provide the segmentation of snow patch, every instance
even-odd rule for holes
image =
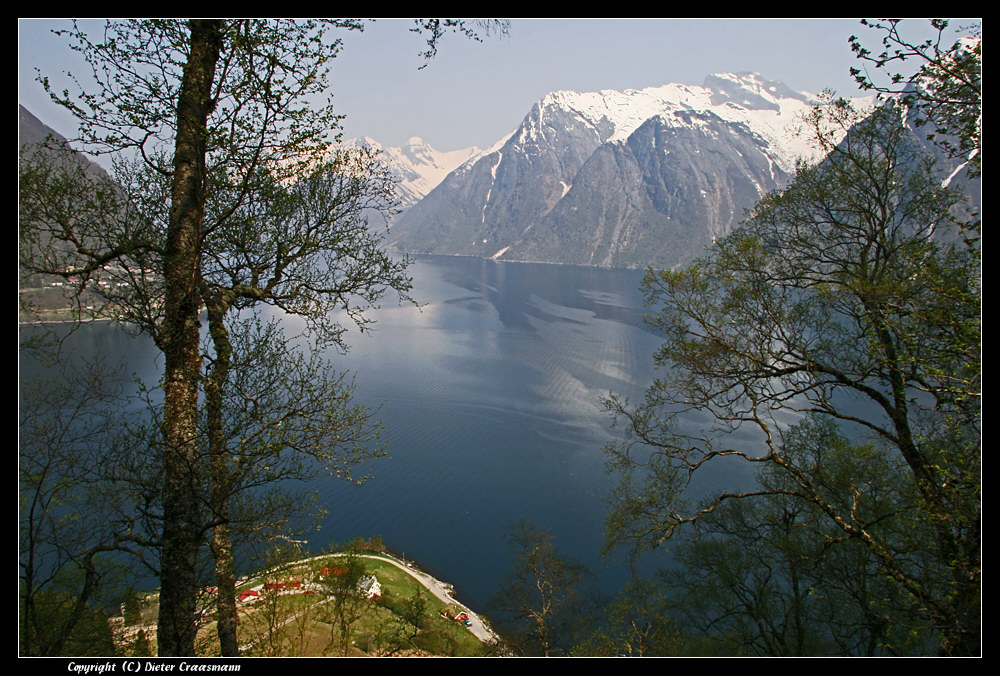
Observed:
[[[503,154],[498,151],[497,153],[497,160],[491,169],[491,184],[486,196],[482,210],[482,223],[485,223],[485,211],[490,200],[492,192],[492,188],[496,179],[497,168],[502,160]]]

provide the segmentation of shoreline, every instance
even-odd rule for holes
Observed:
[[[545,265],[564,266],[603,270],[642,271],[652,267],[658,269],[652,265],[619,266],[551,261],[544,261],[498,258],[488,255],[454,253],[408,252],[398,250],[393,253],[398,253],[415,260],[420,257],[470,258],[497,263],[506,263],[532,265]]]

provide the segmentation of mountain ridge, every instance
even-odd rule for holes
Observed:
[[[719,73],[710,75],[702,86],[671,84],[622,91],[576,92],[565,90],[550,92],[533,105],[517,128],[502,141],[455,169],[421,200],[400,216],[392,227],[394,247],[408,252],[474,255],[494,258],[612,266],[679,265],[698,254],[711,238],[725,235],[763,194],[784,186],[793,174],[796,161],[818,155],[798,133],[802,115],[816,103],[815,97],[752,73]],[[670,157],[670,162],[654,157],[655,153]]]

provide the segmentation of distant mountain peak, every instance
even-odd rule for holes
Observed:
[[[403,146],[387,147],[371,137],[366,137],[359,139],[350,139],[343,142],[344,146],[361,146],[368,147],[381,151],[384,159],[399,181],[397,189],[401,202],[401,207],[405,209],[413,205],[434,188],[446,176],[464,162],[481,152],[479,148],[473,147],[452,151],[439,151],[418,136],[411,136]]]
[[[691,259],[716,236],[725,235],[761,196],[789,181],[798,159],[814,157],[819,151],[798,133],[802,117],[813,102],[810,96],[754,73],[719,73],[708,76],[703,85],[666,84],[642,89],[550,92],[535,102],[512,134],[460,166],[394,225],[395,244],[406,251],[477,255],[499,259],[541,260],[603,265],[675,265]]]

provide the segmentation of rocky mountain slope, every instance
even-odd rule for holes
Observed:
[[[36,153],[45,153],[52,157],[58,157],[81,163],[88,174],[94,177],[106,177],[106,172],[98,165],[90,160],[83,154],[73,151],[66,138],[61,135],[42,122],[20,103],[18,109],[18,141],[19,151],[25,153],[25,159],[29,159]]]
[[[65,139],[43,123],[27,109],[19,103],[18,108],[18,119],[19,125],[18,132],[19,147],[26,145],[36,145],[44,141],[50,136],[61,142],[65,142]]]
[[[583,93],[554,91],[535,104],[516,131],[490,150],[458,167],[422,200],[401,216],[393,226],[393,244],[404,251],[475,255],[506,259],[618,266],[682,264],[696,255],[715,237],[728,233],[760,196],[787,183],[797,158],[816,153],[797,132],[801,124],[799,117],[813,102],[810,96],[752,74],[719,74],[710,76],[701,87],[674,84],[640,90]]]

